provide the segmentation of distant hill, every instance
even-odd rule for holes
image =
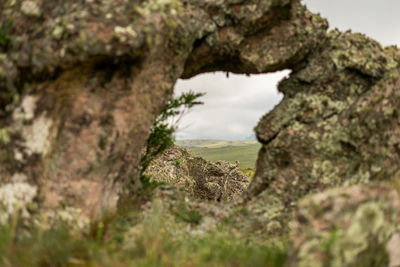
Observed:
[[[178,145],[186,148],[193,153],[206,159],[214,162],[220,160],[225,160],[233,163],[238,160],[241,168],[254,168],[259,150],[261,146],[256,140],[179,140],[175,142]]]
[[[250,139],[248,140],[222,140],[202,139],[193,139],[189,140],[177,140],[175,143],[180,146],[185,147],[200,147],[217,148],[229,146],[246,146],[251,145],[258,144],[257,140]]]

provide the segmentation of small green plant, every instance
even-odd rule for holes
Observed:
[[[185,112],[196,105],[204,104],[197,99],[205,94],[203,93],[195,93],[191,91],[187,93],[184,93],[180,96],[176,98],[172,98],[166,105],[162,110],[159,116],[154,123],[146,145],[146,150],[144,154],[141,158],[140,166],[141,168],[141,176],[149,165],[152,160],[157,156],[170,147],[174,144],[174,134],[176,130],[179,119],[174,123],[169,122],[172,118],[177,116],[181,117]]]

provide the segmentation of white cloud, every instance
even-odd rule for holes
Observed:
[[[180,129],[177,134],[178,138],[228,139],[240,139],[250,136],[253,132],[253,128],[257,123],[259,118],[281,100],[282,95],[277,92],[276,86],[278,82],[288,71],[261,75],[255,75],[251,76],[230,74],[228,79],[225,73],[219,72],[199,75],[189,80],[179,80],[175,88],[175,94],[178,95],[185,91],[192,90],[196,92],[204,92],[207,94],[201,99],[205,105],[195,107],[187,114],[183,118],[180,123]]]

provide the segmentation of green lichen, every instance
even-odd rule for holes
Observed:
[[[142,6],[135,7],[135,12],[147,19],[151,16],[148,15],[152,14],[155,16],[160,16],[162,19],[163,25],[159,25],[159,22],[150,20],[148,20],[145,27],[149,33],[151,32],[155,34],[148,34],[147,39],[147,44],[150,46],[154,45],[154,43],[161,44],[163,40],[160,32],[160,28],[165,25],[166,39],[171,39],[175,35],[175,31],[179,24],[179,16],[183,10],[183,6],[181,1],[177,0],[151,0],[144,2]],[[129,34],[137,35],[133,30],[129,30]]]
[[[332,184],[336,185],[340,183],[341,179],[338,175],[339,171],[338,167],[334,166],[331,161],[327,160],[322,160],[324,161],[315,161],[313,165],[313,168],[311,172],[312,179],[316,180],[314,181],[319,181],[324,184]]]

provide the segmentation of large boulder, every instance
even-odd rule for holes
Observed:
[[[151,163],[145,173],[151,181],[160,183],[171,184],[185,191],[190,195],[196,198],[200,199],[222,201],[231,201],[239,199],[246,190],[250,182],[250,177],[248,177],[239,170],[239,165],[223,161],[218,161],[214,163],[206,160],[200,157],[195,156],[183,148],[175,146],[168,149]]]
[[[299,199],[308,194],[319,192],[332,187],[386,180],[397,180],[399,175],[400,145],[399,111],[400,107],[400,54],[398,49],[394,47],[383,48],[376,42],[361,34],[343,33],[334,30],[328,34],[325,42],[322,46],[294,68],[292,74],[279,84],[279,90],[284,93],[284,98],[278,106],[262,118],[256,128],[258,140],[263,144],[259,156],[255,176],[248,192],[249,198],[256,198],[264,203],[265,209],[275,207],[281,211],[272,218],[287,224]]]
[[[363,266],[367,267],[382,266],[399,266],[400,260],[399,254],[400,220],[400,198],[397,192],[389,185],[357,185],[350,187],[333,189],[307,197],[300,201],[291,237],[291,254],[288,266],[297,266],[301,267],[312,266]]]

